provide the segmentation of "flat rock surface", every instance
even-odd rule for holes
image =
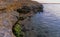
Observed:
[[[14,37],[16,36],[13,36],[12,29],[12,27],[17,20],[16,16],[20,16],[19,15],[17,12],[13,11],[8,13],[8,12],[7,12],[4,11],[0,13],[0,37]]]

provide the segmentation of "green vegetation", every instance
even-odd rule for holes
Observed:
[[[16,36],[17,37],[22,37],[20,36],[21,34],[21,27],[19,23],[18,23],[16,24],[15,24],[13,28],[13,32]]]
[[[18,22],[23,20],[27,17],[19,17],[15,24],[14,24],[12,29],[13,33],[16,37],[22,37],[26,34],[22,31],[22,27],[20,23]]]

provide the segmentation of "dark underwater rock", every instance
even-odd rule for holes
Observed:
[[[43,12],[43,5],[35,5],[37,6],[32,6],[33,13],[34,12]]]
[[[43,12],[43,5],[40,5],[38,8],[39,13],[40,12]]]

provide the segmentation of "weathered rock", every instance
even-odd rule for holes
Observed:
[[[21,10],[20,8],[16,10],[18,11],[17,12],[24,14],[28,13],[32,10],[27,6],[22,6]]]
[[[33,11],[36,12],[43,12],[43,5],[35,1],[31,1],[31,6]]]
[[[4,33],[0,33],[0,37],[4,37],[5,34]]]
[[[1,37],[15,37],[14,34],[12,33],[12,27],[17,20],[16,16],[18,17],[20,15],[17,12],[13,11],[8,13],[8,12],[3,11],[0,13],[0,33],[2,32],[3,34],[0,35]],[[7,34],[7,33],[9,33]],[[3,35],[3,34],[5,34]],[[10,34],[8,35],[8,34]]]
[[[22,9],[24,12],[30,12],[32,10],[27,6],[23,6]]]
[[[32,12],[31,11],[35,12],[34,11],[37,12],[37,11],[43,11],[43,6],[42,7],[40,3],[36,2],[30,0],[30,1],[27,1],[27,0],[22,0],[22,2],[20,2],[20,0],[11,0],[11,1],[10,0],[5,0],[5,1],[0,0],[0,37],[17,37],[13,34],[13,32],[12,32],[12,27],[13,27],[13,25],[16,23],[16,21],[18,21],[18,19],[17,18],[19,18],[19,13],[22,13],[22,14],[27,14],[22,16],[29,16],[29,17],[32,16],[33,14],[31,14]],[[14,10],[17,10],[17,11],[14,11]],[[23,21],[24,19],[22,18]],[[31,13],[28,12],[31,12]],[[14,1],[16,1],[14,2]],[[22,4],[20,5],[20,4]],[[20,12],[18,13],[18,12]],[[2,1],[2,2],[1,1]],[[17,1],[17,2],[16,2]],[[19,2],[19,3],[18,2]],[[12,5],[11,4],[12,4]],[[28,14],[27,13],[28,13]],[[25,29],[26,30],[26,29]],[[32,29],[33,30],[33,29]],[[21,36],[22,36],[22,35]]]

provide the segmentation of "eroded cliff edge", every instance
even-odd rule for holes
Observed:
[[[21,0],[23,1],[17,0],[7,0],[3,1],[5,0],[0,0],[0,37],[17,37],[13,34],[12,29],[13,25],[17,22],[15,21],[18,21],[18,19],[20,16],[27,17],[29,16],[30,17],[31,15],[32,17],[35,12],[39,12],[39,11],[43,12],[43,5],[42,4],[35,1],[28,0],[30,1],[26,0]],[[17,9],[18,9],[18,10],[17,11]],[[18,17],[18,18],[17,19],[17,17]],[[22,23],[22,22],[21,21],[21,23]]]

